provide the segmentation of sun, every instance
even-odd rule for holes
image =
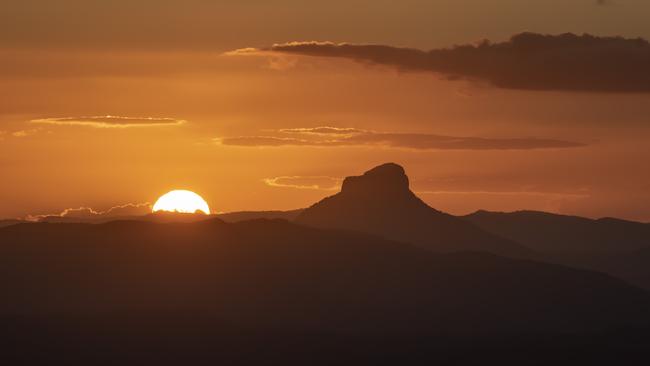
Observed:
[[[174,190],[165,194],[158,199],[154,205],[152,210],[154,213],[159,211],[185,213],[203,213],[209,216],[210,212],[209,206],[203,198],[194,192],[186,190]]]

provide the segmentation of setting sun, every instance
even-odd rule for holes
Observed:
[[[196,193],[186,190],[174,190],[165,194],[158,199],[154,205],[152,211],[155,212],[164,211],[168,212],[189,213],[194,213],[201,212],[205,214],[210,214],[210,210],[208,205],[204,199]]]

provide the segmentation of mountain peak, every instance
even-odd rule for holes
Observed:
[[[373,168],[360,176],[352,176],[345,178],[341,189],[342,193],[366,193],[370,192],[375,193],[382,192],[386,193],[401,192],[409,192],[409,181],[404,170],[400,165],[393,163],[386,163]]]
[[[360,176],[347,177],[343,183],[341,192],[326,198],[306,209],[296,218],[296,222],[308,226],[323,228],[350,230],[369,233],[393,240],[411,243],[437,252],[454,251],[484,251],[512,257],[532,256],[532,251],[512,241],[499,237],[483,230],[471,223],[439,211],[429,206],[409,190],[409,180],[402,167],[394,163],[387,163],[371,169]]]

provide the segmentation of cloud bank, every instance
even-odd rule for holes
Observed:
[[[513,89],[600,92],[650,92],[650,44],[642,38],[630,39],[619,37],[599,37],[586,34],[580,35],[569,33],[558,35],[545,35],[533,33],[520,33],[503,42],[493,43],[486,40],[478,44],[457,46],[427,51],[383,45],[365,45],[325,42],[294,42],[274,45],[265,49],[242,49],[228,53],[234,55],[261,53],[289,54],[322,57],[345,58],[368,64],[389,66],[406,71],[419,71],[439,73],[451,79],[462,79],[483,81],[500,88]]]
[[[422,150],[523,150],[580,147],[585,145],[581,143],[550,139],[528,138],[496,138],[464,137],[414,133],[389,133],[347,128],[343,128],[323,126],[324,127],[284,129],[279,130],[280,133],[306,135],[305,138],[278,136],[240,136],[215,139],[217,143],[228,146],[255,147],[309,146],[314,147],[361,147],[365,146]]]
[[[81,126],[99,128],[120,128],[143,127],[168,126],[176,126],[187,122],[183,120],[171,118],[135,117],[112,116],[73,117],[53,118],[36,119],[30,121],[30,123],[67,126]]]

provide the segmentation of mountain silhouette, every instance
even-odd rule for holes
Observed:
[[[382,361],[403,362],[408,358],[448,358],[459,364],[459,355],[469,354],[468,363],[485,358],[490,349],[498,360],[505,355],[526,360],[541,344],[556,347],[585,347],[589,356],[602,345],[643,350],[647,342],[638,339],[650,325],[650,294],[608,275],[556,265],[506,258],[484,253],[435,253],[421,248],[357,232],[312,228],[280,220],[259,220],[230,223],[215,219],[193,222],[118,221],[102,224],[62,224],[40,223],[21,224],[0,228],[0,288],[4,297],[0,305],[0,341],[4,344],[3,360],[15,355],[25,365],[24,358],[39,357],[48,365],[69,357],[81,364],[173,364],[209,364],[233,357],[228,364],[258,364],[301,355],[300,364],[367,364],[340,356]],[[480,355],[470,352],[477,343],[485,350]]]
[[[414,194],[409,188],[409,181],[402,167],[392,162],[373,168],[362,175],[345,178],[340,192],[321,201],[306,209],[296,218],[295,222],[314,227],[324,228],[347,229],[374,234],[389,239],[407,242],[438,252],[470,251],[480,251],[514,257],[531,257],[535,254],[529,249],[513,241],[488,232],[466,221],[431,208]]]
[[[193,213],[185,213],[160,211],[144,215],[130,215],[124,216],[100,215],[85,217],[51,215],[38,217],[37,222],[48,223],[89,223],[98,224],[121,220],[136,221],[169,222],[183,222],[202,221],[211,218],[218,218],[228,222],[234,222],[257,219],[279,219],[294,220],[303,209],[296,209],[285,211],[238,211],[206,215],[201,212]],[[0,220],[0,227],[10,226],[15,224],[29,222],[21,220]]]
[[[580,331],[642,323],[650,318],[645,311],[650,305],[649,293],[603,274],[525,260],[517,260],[479,253],[456,253],[438,254],[407,244],[381,239],[361,233],[310,228],[279,220],[258,220],[229,224],[217,219],[188,223],[163,223],[120,221],[103,224],[20,224],[0,229],[0,261],[3,275],[1,281],[4,300],[0,306],[3,316],[23,318],[43,314],[78,317],[116,310],[147,314],[189,312],[197,317],[218,315],[232,325],[273,329],[342,330],[369,332],[429,332]]]
[[[291,221],[295,219],[303,210],[301,209],[294,209],[296,210],[282,211],[243,211],[229,212],[215,215],[216,217],[226,222],[235,222],[251,220],[258,219],[283,219]]]
[[[639,286],[650,289],[650,224],[610,218],[594,219],[532,211],[521,211],[509,213],[478,211],[463,218],[490,232],[519,242],[538,252],[545,261],[601,271],[617,276]]]
[[[603,332],[631,329],[619,342],[627,350],[635,349],[634,328],[646,329],[650,322],[650,294],[604,274],[560,266],[478,253],[435,253],[418,247],[355,232],[311,228],[281,220],[259,220],[230,223],[213,218],[205,221],[161,223],[142,221],[119,221],[102,224],[19,224],[0,229],[0,288],[4,296],[0,305],[1,339],[5,347],[5,361],[10,354],[31,357],[42,355],[50,364],[59,358],[117,357],[113,364],[125,364],[125,357],[145,357],[144,365],[156,358],[156,364],[177,364],[191,360],[223,362],[224,354],[258,364],[303,352],[306,364],[314,364],[333,354],[376,358],[383,361],[391,355],[404,362],[405,357],[450,357],[456,361],[477,343],[500,354],[515,355],[515,344],[531,337],[530,350],[551,339],[565,347],[577,338],[593,347],[589,341]],[[336,358],[323,364],[364,364]],[[522,359],[530,358],[530,351],[521,350]],[[610,340],[620,338],[613,335],[602,341],[611,346]]]
[[[23,223],[26,221],[15,219],[2,219],[4,220],[0,220],[0,228],[17,224]]]
[[[650,247],[650,224],[641,223],[611,218],[593,219],[533,211],[521,211],[506,213],[481,210],[462,218],[486,230],[506,238],[511,239],[536,251],[545,252],[568,251],[583,251],[587,252],[608,251],[618,251],[623,252]]]

